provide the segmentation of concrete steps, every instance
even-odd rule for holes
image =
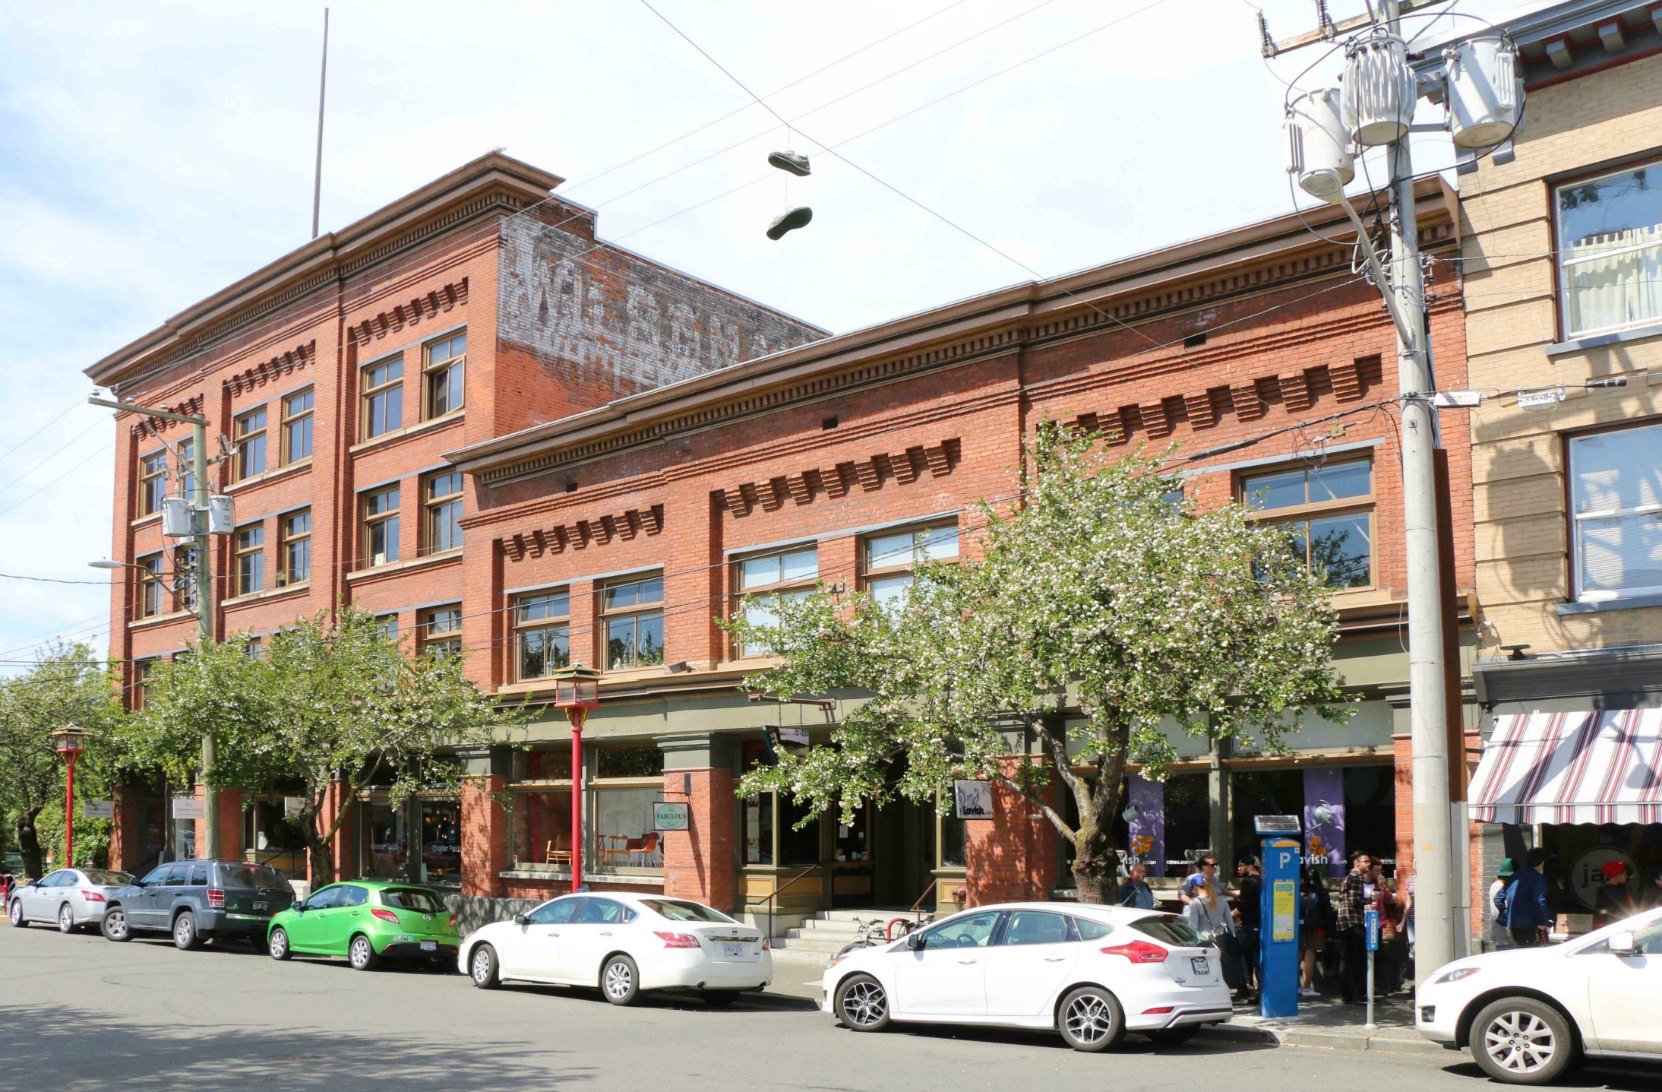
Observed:
[[[773,953],[775,961],[822,966],[837,952],[860,937],[860,921],[869,921],[875,918],[886,922],[896,916],[906,916],[903,908],[866,908],[850,910],[827,910],[801,920],[795,925],[778,933],[773,943]]]

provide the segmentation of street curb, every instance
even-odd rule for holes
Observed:
[[[1404,1034],[1396,1029],[1385,1029],[1369,1033],[1358,1027],[1344,1030],[1309,1027],[1291,1028],[1231,1023],[1209,1027],[1210,1036],[1282,1047],[1316,1048],[1354,1052],[1375,1052],[1427,1056],[1441,1056],[1445,1050],[1440,1045],[1413,1034]]]

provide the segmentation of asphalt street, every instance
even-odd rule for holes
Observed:
[[[1067,1050],[1054,1035],[994,1030],[927,1029],[860,1035],[843,1030],[815,1008],[811,969],[782,964],[779,987],[716,1012],[691,999],[656,998],[629,1010],[610,1007],[594,992],[520,986],[479,992],[461,975],[397,969],[360,974],[337,962],[297,959],[281,965],[246,944],[180,953],[162,938],[115,945],[94,934],[63,936],[51,929],[0,927],[0,1072],[28,1076],[23,1086],[61,1089],[402,1088],[582,1087],[682,1092],[714,1088],[1083,1090],[1224,1087],[1231,1092],[1285,1092],[1290,1087],[1412,1087],[1417,1092],[1478,1089],[1489,1084],[1463,1056],[1418,1057],[1274,1047],[1202,1036],[1183,1047],[1160,1050],[1132,1035],[1117,1053],[1092,1057]],[[1580,1073],[1569,1086],[1637,1091],[1657,1087],[1654,1073],[1613,1070]]]

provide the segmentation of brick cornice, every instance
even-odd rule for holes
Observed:
[[[222,381],[223,389],[234,396],[278,378],[306,368],[316,360],[316,344],[315,339],[296,346],[261,363],[229,376]]]
[[[664,526],[664,505],[656,504],[563,523],[559,523],[501,537],[497,540],[506,556],[515,562],[525,557],[540,557],[545,553],[558,554],[569,550],[580,550],[593,545],[606,545],[614,539],[629,541],[641,535],[653,536],[662,533]]]
[[[465,275],[459,280],[397,304],[371,317],[347,327],[346,338],[348,342],[362,347],[389,334],[451,310],[468,301],[469,279]]]

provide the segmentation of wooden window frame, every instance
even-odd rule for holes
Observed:
[[[315,441],[315,386],[309,386],[282,396],[280,403],[280,464],[284,466],[312,457]],[[306,451],[297,455],[293,450],[292,431],[304,423],[306,431]],[[303,396],[308,400],[305,407],[297,412],[292,412],[292,402]]]
[[[733,590],[732,617],[736,619],[741,616],[746,601],[760,597],[777,596],[792,596],[813,591],[819,584],[818,544],[818,540],[771,549],[733,558],[731,568],[731,586]],[[744,568],[747,563],[766,558],[776,559],[782,575],[785,557],[810,551],[814,554],[813,574],[807,577],[781,578],[766,584],[748,588],[744,587]],[[733,655],[744,658],[748,653],[736,637],[733,641]]]
[[[462,604],[459,602],[435,607],[425,608],[419,612],[417,630],[420,653],[424,654],[438,648],[445,648],[447,657],[461,654],[462,648]],[[454,615],[454,627],[435,631],[436,615]]]
[[[140,516],[148,516],[161,512],[161,500],[166,496],[168,469],[168,452],[166,447],[139,457],[139,502]],[[155,483],[160,483],[153,497],[150,492]]]
[[[237,451],[233,463],[236,481],[245,480],[265,472],[268,467],[268,432],[269,418],[267,406],[261,405],[233,417],[233,442]],[[250,448],[258,450],[259,460],[258,468],[250,468]],[[246,430],[247,423],[256,418],[260,421],[257,430]]]
[[[515,681],[535,681],[552,677],[552,672],[571,663],[570,604],[570,588],[562,586],[519,593],[513,597],[511,618],[513,663],[511,675]],[[550,664],[548,654],[544,652],[544,670],[542,674],[530,675],[524,673],[525,656],[523,642],[526,635],[534,631],[544,633],[557,631],[564,637],[566,646],[566,664]],[[526,619],[525,608],[534,600],[552,600],[565,598],[565,614],[547,614],[537,618]],[[545,635],[544,644],[545,650],[549,643]]]
[[[661,666],[667,659],[666,646],[659,646],[657,662],[642,662],[638,659],[640,620],[649,616],[657,616],[661,627],[665,612],[665,591],[663,572],[632,574],[603,582],[596,588],[599,623],[596,627],[600,645],[598,658],[607,671],[627,671]],[[615,590],[655,580],[660,584],[660,597],[652,602],[613,607],[607,606],[607,599]],[[611,659],[609,630],[613,622],[629,617],[633,622],[629,661],[621,666],[614,666]],[[667,646],[667,631],[663,638]]]
[[[240,595],[252,594],[264,590],[264,553],[265,547],[263,522],[254,522],[236,528],[233,535],[233,575],[235,583],[235,594]],[[253,559],[256,569],[252,583],[246,579],[245,561]],[[245,542],[244,536],[250,533],[258,534],[258,540],[251,546]]]
[[[914,525],[901,525],[870,532],[861,536],[859,557],[861,570],[861,587],[869,593],[873,580],[885,580],[905,576],[915,581],[916,568],[926,560],[948,561],[948,558],[931,559],[922,555],[920,548],[923,544],[919,537],[948,527],[955,531],[956,553],[950,560],[955,563],[962,555],[962,533],[956,519],[925,522]],[[910,534],[913,540],[911,553],[906,559],[882,565],[872,565],[871,548],[875,540],[901,535]]]
[[[362,423],[360,438],[365,441],[397,431],[403,426],[402,390],[404,381],[403,358],[401,353],[379,359],[363,365],[359,369],[361,395],[360,400]],[[375,407],[378,400],[391,398],[397,398],[398,409],[396,424],[392,420],[392,414],[383,414],[387,419],[383,428],[374,432]],[[393,373],[379,383],[373,382],[373,374],[384,367]]]
[[[431,419],[459,411],[465,407],[466,356],[466,331],[465,327],[429,341],[423,347],[423,392],[422,399],[423,419]],[[460,370],[461,386],[457,393],[457,401],[440,410],[436,406],[435,392],[441,389],[448,390],[452,371]],[[450,346],[458,336],[464,341],[462,351],[434,360],[433,349],[441,345]]]
[[[278,551],[283,567],[274,574],[274,587],[290,587],[309,582],[312,574],[312,522],[313,510],[309,507],[286,513],[279,517]],[[305,554],[305,570],[304,575],[296,576],[290,563],[297,545],[303,549]],[[306,521],[306,530],[296,534],[292,528],[293,521],[303,516]]]
[[[357,567],[361,569],[377,567],[400,560],[401,511],[402,505],[401,484],[394,484],[364,491],[359,496],[358,503],[359,515],[360,555]],[[371,539],[378,530],[384,534],[384,551],[379,562],[372,550]],[[393,498],[392,508],[372,513],[371,506],[375,500],[390,494]],[[391,523],[390,534],[384,530]]]
[[[1368,466],[1369,491],[1366,495],[1325,501],[1310,501],[1297,505],[1248,511],[1248,519],[1256,523],[1273,525],[1301,523],[1305,525],[1305,564],[1307,571],[1311,565],[1311,538],[1307,527],[1313,520],[1364,513],[1368,519],[1368,580],[1364,585],[1332,586],[1333,593],[1370,591],[1378,586],[1377,503],[1378,498],[1377,467],[1371,451],[1355,456],[1334,458],[1314,467],[1302,464],[1296,459],[1237,471],[1234,486],[1235,499],[1250,507],[1251,495],[1246,486],[1249,480],[1299,469],[1305,471],[1305,497],[1309,496],[1309,476],[1312,471],[1359,464]]]
[[[443,546],[436,545],[444,516],[444,512],[454,505],[456,509],[456,520],[460,520],[464,501],[463,477],[459,470],[446,470],[427,475],[421,479],[421,494],[423,510],[421,554],[437,553],[462,548],[462,532],[459,525],[455,527],[454,542]],[[446,478],[455,478],[456,492],[434,497],[431,491],[434,485]]]
[[[143,619],[159,616],[163,613],[163,596],[167,590],[163,582],[162,569],[165,558],[164,552],[160,551],[137,558],[136,565],[141,571],[137,584],[137,599],[134,612],[138,618]]]
[[[135,710],[144,709],[150,697],[152,686],[151,676],[157,665],[162,660],[159,656],[134,659],[132,695],[131,707]]]

